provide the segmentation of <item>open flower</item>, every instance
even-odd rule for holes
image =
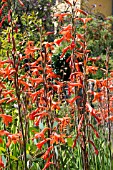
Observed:
[[[7,127],[9,124],[10,122],[11,124],[12,120],[12,116],[4,114],[0,114],[0,118],[1,116],[3,120],[3,122]]]
[[[36,144],[36,146],[37,146],[40,151],[42,147],[46,142],[47,144],[47,141],[51,139],[48,138],[46,139],[45,139],[42,141]]]
[[[12,134],[8,135],[8,141],[6,145],[8,148],[10,145],[12,141],[15,145],[17,142],[21,142],[22,134],[21,132],[20,132],[16,134]]]
[[[40,132],[35,134],[35,138],[37,139],[40,138],[45,139],[44,134],[46,131],[50,129],[50,128],[47,127],[45,128]]]
[[[51,140],[50,143],[52,144],[56,143],[57,144],[60,142],[65,143],[64,136],[65,138],[65,134],[58,134],[55,132],[53,132],[51,136]]]

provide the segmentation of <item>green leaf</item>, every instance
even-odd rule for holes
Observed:
[[[59,110],[57,108],[56,110],[56,114],[58,114]]]
[[[30,168],[30,170],[37,170],[35,169],[41,170],[43,168],[40,168],[39,164],[34,162],[33,162]]]
[[[58,159],[58,151],[57,146],[53,147],[55,148],[55,151],[57,159]]]
[[[72,138],[67,138],[67,142],[68,146],[72,147],[73,143],[73,142]]]
[[[33,127],[29,127],[29,130],[33,135],[35,130],[37,133],[39,130],[37,128]]]
[[[0,151],[5,152],[6,152],[6,149],[2,147],[0,147]]]
[[[33,159],[33,163],[34,162],[38,163],[43,161],[43,159],[39,158],[35,158],[37,159]]]
[[[27,154],[27,159],[31,161],[33,161],[33,159],[31,155],[29,154]]]
[[[18,160],[18,158],[12,155],[11,154],[10,159],[12,159],[16,161]]]

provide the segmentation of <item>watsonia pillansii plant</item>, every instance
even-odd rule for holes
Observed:
[[[104,130],[105,124],[108,124],[108,135],[110,159],[111,157],[111,151],[110,144],[111,140],[110,121],[113,121],[112,110],[113,99],[112,95],[113,87],[112,71],[108,76],[109,54],[109,50],[107,51],[106,70],[106,78],[101,79],[99,80],[89,79],[89,74],[96,74],[96,72],[99,68],[95,65],[95,61],[99,61],[101,57],[93,58],[89,57],[90,51],[87,47],[87,23],[93,21],[86,12],[76,7],[77,0],[72,2],[67,0],[64,1],[70,7],[70,12],[60,13],[55,14],[59,23],[64,24],[64,26],[59,26],[58,38],[57,38],[52,42],[47,42],[44,38],[55,33],[53,32],[43,32],[41,21],[38,30],[40,41],[35,43],[33,40],[25,40],[25,44],[23,50],[18,51],[18,46],[17,37],[20,36],[19,31],[15,30],[16,21],[13,18],[13,9],[8,9],[8,15],[3,17],[0,23],[0,27],[2,28],[3,22],[7,19],[10,29],[7,36],[8,40],[7,42],[10,48],[7,50],[6,54],[0,62],[0,123],[1,127],[0,134],[0,168],[13,169],[41,169],[45,170],[51,168],[58,170],[59,169],[74,169],[72,168],[88,170],[88,169],[95,168],[96,163],[96,170],[98,170],[98,166],[95,161],[100,161],[100,157],[104,156],[102,148],[98,148],[103,144],[100,138],[107,134]],[[67,81],[62,81],[61,76],[56,74],[52,66],[52,58],[57,48],[61,47],[66,44],[60,55],[60,59],[61,61],[69,51],[70,55],[66,60],[70,68],[71,72]],[[8,6],[8,1],[2,1],[2,5],[0,14],[2,17],[2,10]],[[70,23],[64,23],[64,18],[70,18]],[[20,0],[17,1],[24,9],[24,3]],[[89,82],[94,84],[95,88],[90,87]],[[77,28],[79,26],[80,26],[81,33]],[[66,92],[66,96],[62,94]],[[101,134],[103,131],[103,136]]]

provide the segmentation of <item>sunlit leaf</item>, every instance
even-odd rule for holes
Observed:
[[[0,147],[0,151],[5,152],[6,152],[6,149],[2,147]]]
[[[10,159],[12,159],[16,161],[18,160],[18,158],[12,155],[11,154]]]
[[[67,138],[67,143],[69,147],[72,147],[73,143],[73,142],[72,138]]]

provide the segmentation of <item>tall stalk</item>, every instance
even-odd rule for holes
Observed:
[[[109,87],[108,89],[109,85],[108,75],[109,69],[109,46],[106,51],[106,73],[107,87],[106,91],[107,90],[106,92],[107,94],[106,93],[107,97],[106,95],[107,99],[106,97],[107,102],[107,106],[108,118],[110,115],[110,108],[109,101],[110,103],[109,98],[110,93],[109,92]],[[111,123],[109,120],[108,125],[108,143],[110,158],[110,170],[111,170],[111,156],[112,158],[111,151]]]
[[[83,153],[83,168],[84,170],[88,170],[89,169],[88,160],[87,149],[86,145],[87,139],[86,140],[87,134],[86,128],[87,122],[87,113],[86,109],[87,95],[86,90],[87,92],[87,81],[86,68],[87,54],[85,53],[86,47],[86,42],[84,42],[84,53],[83,51],[84,55],[83,62],[84,62],[83,67],[83,77],[84,75],[83,80],[83,87],[84,85],[83,90],[83,105],[82,114],[84,115],[83,126],[83,146],[84,144]],[[84,37],[85,39],[85,36]]]
[[[13,67],[15,71],[14,78],[15,93],[17,98],[18,112],[19,119],[21,132],[22,132],[23,144],[23,151],[24,157],[23,155],[24,159],[24,170],[27,170],[27,164],[26,149],[26,137],[24,131],[24,127],[22,115],[21,106],[21,101],[20,94],[21,94],[18,81],[18,69],[19,65],[18,64],[18,60],[16,58],[16,45],[14,37],[13,30],[14,28],[13,27],[12,14],[11,16],[11,20],[12,36],[12,51],[13,63]],[[26,132],[26,127],[25,130]]]
[[[18,111],[19,118],[21,131],[22,133],[23,142],[23,146],[24,160],[24,170],[27,170],[27,164],[26,149],[26,141],[24,131],[23,119],[22,118],[21,106],[20,91],[18,81],[18,75],[17,70],[15,73],[14,80],[15,90],[17,99]],[[15,70],[16,70],[15,56],[13,55],[14,66]]]

